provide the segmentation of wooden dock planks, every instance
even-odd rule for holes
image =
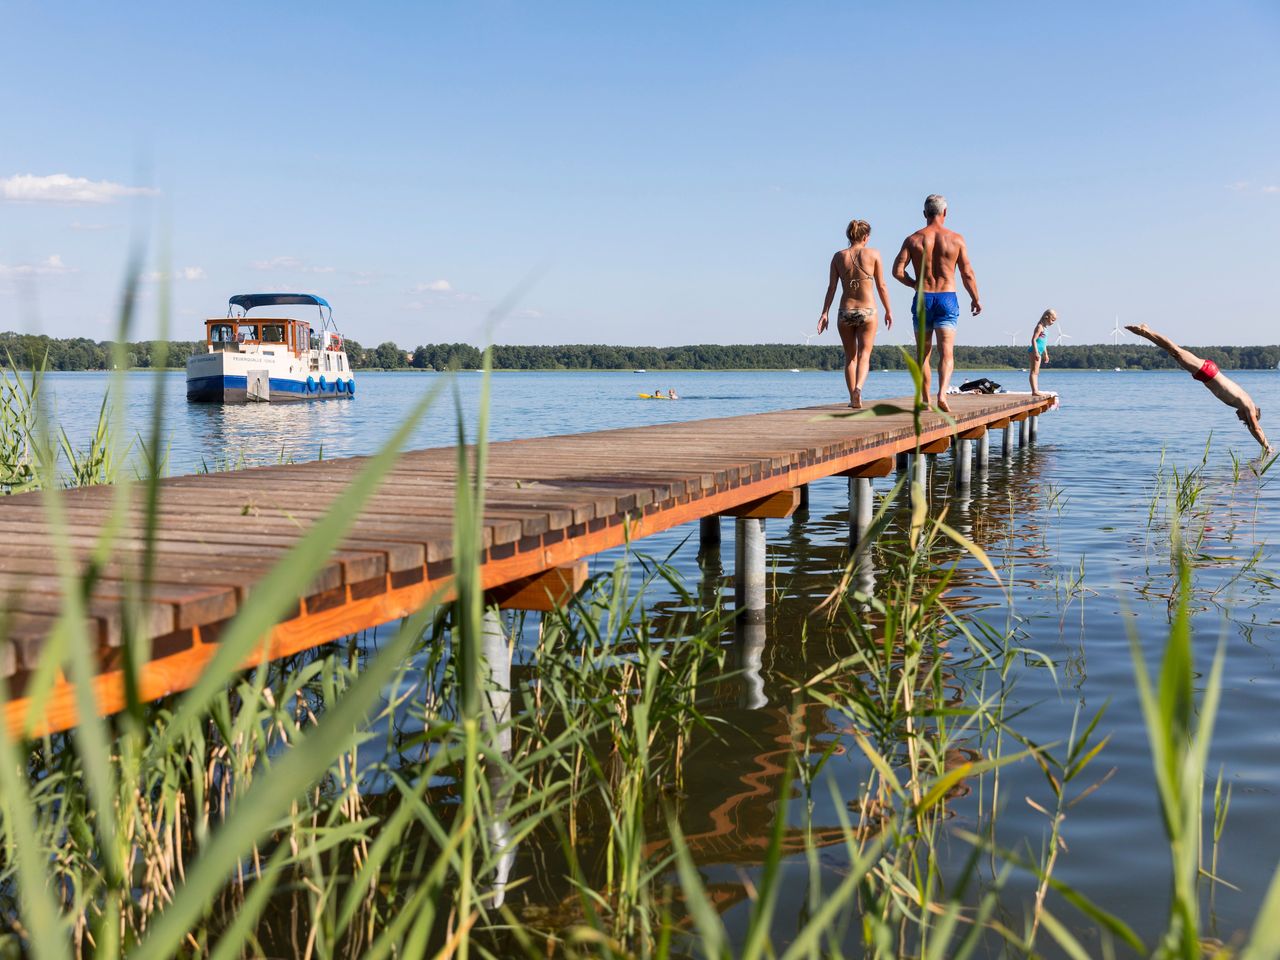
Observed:
[[[570,565],[592,554],[701,517],[724,513],[824,477],[883,467],[885,459],[918,443],[910,413],[852,420],[831,418],[847,408],[830,406],[503,442],[489,446],[482,584],[491,590]],[[216,649],[217,636],[269,570],[326,511],[337,503],[367,458],[358,458],[171,478],[161,482],[151,598],[138,628],[153,641],[152,658],[142,673],[142,695],[149,700],[191,686]],[[445,447],[403,453],[379,492],[366,503],[347,538],[264,642],[269,657],[285,656],[406,615],[449,586],[456,449]],[[8,614],[0,644],[0,671],[11,687],[5,718],[10,731],[22,730],[28,719],[22,692],[60,608],[60,582],[42,493],[0,497],[0,608]],[[143,504],[130,504],[86,607],[91,635],[99,645],[97,701],[102,713],[123,707],[120,667],[124,602],[136,588],[146,547]],[[1020,419],[1047,408],[1048,399],[1022,395],[952,397],[954,426],[933,415],[924,416],[918,442],[929,444]],[[117,492],[98,486],[61,494],[70,547],[78,564],[89,563]],[[73,727],[76,717],[71,686],[60,679],[46,713],[31,724],[35,734]]]

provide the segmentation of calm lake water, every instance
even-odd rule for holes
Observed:
[[[1169,847],[1164,839],[1144,729],[1134,687],[1128,632],[1135,631],[1150,659],[1161,650],[1168,630],[1167,598],[1173,581],[1166,530],[1149,520],[1159,467],[1196,467],[1211,439],[1203,499],[1212,505],[1197,572],[1196,649],[1203,674],[1220,638],[1226,642],[1225,686],[1210,766],[1235,788],[1218,867],[1223,878],[1240,889],[1219,888],[1215,915],[1204,927],[1226,941],[1251,925],[1280,854],[1280,831],[1274,829],[1280,789],[1280,663],[1280,609],[1268,578],[1275,573],[1280,524],[1275,484],[1244,474],[1233,484],[1232,448],[1243,462],[1257,456],[1257,447],[1230,411],[1184,373],[1055,371],[1049,367],[1041,384],[1062,394],[1062,409],[1041,418],[1040,443],[1005,465],[994,434],[992,472],[963,503],[946,491],[949,457],[939,458],[933,495],[954,523],[1015,571],[1012,608],[966,559],[952,601],[1002,628],[1009,623],[1020,644],[1044,654],[1054,669],[1028,656],[1014,673],[1010,708],[1026,708],[1015,727],[1038,743],[1064,740],[1078,704],[1086,716],[1109,701],[1100,729],[1112,737],[1094,768],[1114,776],[1069,812],[1063,828],[1067,845],[1055,874],[1129,922],[1149,943],[1166,916]],[[743,697],[716,710],[726,721],[728,746],[712,746],[689,770],[686,832],[697,833],[698,819],[750,787],[763,767],[761,758],[789,728],[792,680],[823,668],[822,643],[798,644],[801,622],[845,563],[847,483],[834,479],[813,484],[809,514],[768,523],[769,563],[782,597],[770,610],[758,677],[748,677]],[[476,374],[365,373],[356,400],[281,406],[187,406],[182,374],[163,375],[171,471],[192,472],[203,462],[301,460],[369,453],[379,446],[422,392],[440,383],[447,389],[414,436],[414,446],[447,444],[454,438],[453,388],[473,421],[482,378]],[[837,373],[495,373],[491,433],[494,440],[756,412],[839,400],[844,389]],[[1037,857],[1047,832],[1046,819],[1023,799],[1052,803],[1044,778],[1035,764],[1022,761],[1002,773],[1000,841]],[[75,436],[88,436],[107,382],[104,374],[52,374],[48,379],[60,422]],[[692,585],[700,583],[695,524],[644,540],[638,550],[671,559]],[[746,797],[734,807],[740,832],[758,834],[770,821],[781,785],[775,776],[767,794]],[[1266,412],[1280,410],[1280,371],[1232,372]],[[731,855],[699,853],[708,879],[733,886],[756,854]],[[152,375],[131,373],[129,415],[141,430],[158,380]],[[1025,874],[1013,878],[1003,901],[1016,928],[1035,887]],[[853,748],[833,758],[827,768],[852,797],[860,771]],[[904,395],[909,389],[906,374],[875,373],[867,397]],[[683,396],[679,403],[640,401],[635,394],[671,386]],[[842,738],[840,723],[817,716],[811,734]],[[955,804],[957,825],[972,828],[977,811],[963,799]],[[778,937],[794,929],[798,901],[779,912]],[[988,374],[1012,389],[1025,390],[1025,374],[1003,371]],[[723,569],[732,573],[732,523],[724,523]],[[676,597],[657,589],[648,595],[655,610],[675,604]],[[1082,933],[1089,927],[1067,906],[1056,912]],[[1236,576],[1255,552],[1259,558],[1247,576]],[[606,570],[617,553],[592,560]],[[732,590],[730,581],[714,579],[710,588]],[[1083,573],[1083,589],[1068,590]]]

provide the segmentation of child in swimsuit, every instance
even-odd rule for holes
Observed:
[[[1047,351],[1047,334],[1048,328],[1057,322],[1057,313],[1052,309],[1046,309],[1034,328],[1032,336],[1032,346],[1028,349],[1032,356],[1029,372],[1029,378],[1032,394],[1036,396],[1040,395],[1038,388],[1038,375],[1041,362],[1048,363],[1049,359]]]

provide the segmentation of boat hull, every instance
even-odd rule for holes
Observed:
[[[206,353],[191,356],[187,364],[187,401],[194,403],[240,403],[257,402],[284,403],[336,399],[353,399],[355,390],[354,379],[349,373],[317,376],[295,366],[292,370],[278,362],[273,363],[260,356],[238,354]]]

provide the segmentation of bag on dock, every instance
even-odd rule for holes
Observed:
[[[960,392],[973,392],[987,394],[995,394],[1003,389],[1001,385],[987,378],[983,377],[976,380],[967,381],[960,386]]]

